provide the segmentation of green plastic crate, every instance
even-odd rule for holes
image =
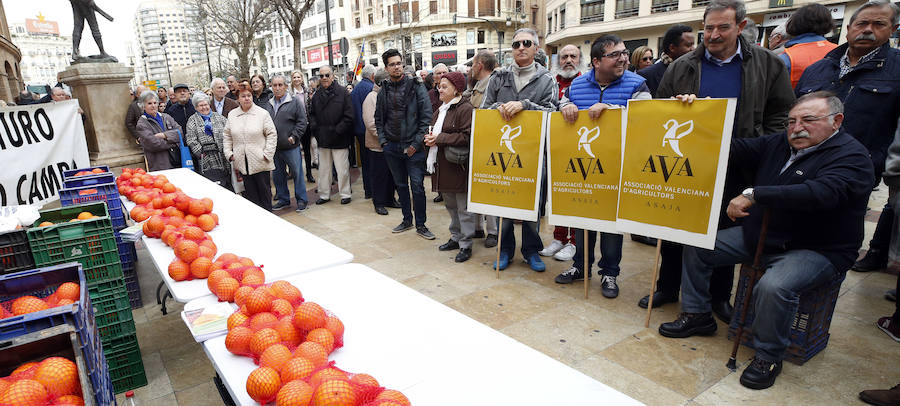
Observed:
[[[109,369],[120,369],[140,365],[142,361],[142,357],[136,335],[132,334],[114,339],[104,346],[104,353],[107,363]]]
[[[27,232],[30,247],[37,266],[44,266],[76,261],[82,263],[88,283],[96,282],[116,277],[121,277],[121,265],[117,271],[108,269],[111,264],[121,263],[105,202],[87,204],[65,207],[58,209],[40,211],[41,216]],[[68,222],[84,210],[100,217],[92,219]],[[37,227],[43,221],[59,223],[51,226]]]
[[[91,295],[91,302],[94,309],[94,317],[98,328],[124,322],[133,319],[131,308],[125,287],[121,287],[103,295]]]
[[[100,297],[118,292],[123,289],[126,289],[126,282],[122,279],[113,279],[105,282],[92,283],[88,285],[88,291],[91,298]]]
[[[83,266],[85,274],[89,287],[94,284],[116,280],[123,280],[124,274],[115,250],[111,253],[104,253],[103,260],[114,262],[100,263],[102,260],[91,261],[86,261],[91,263],[91,266]]]
[[[115,393],[120,393],[147,385],[147,378],[142,361],[124,367],[114,368],[110,368],[109,373]]]
[[[98,333],[100,337],[102,346],[105,347],[112,340],[126,336],[136,334],[136,327],[133,320],[129,314],[128,319],[118,323],[114,323],[103,327],[97,327]]]

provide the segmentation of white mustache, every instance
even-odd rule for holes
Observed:
[[[875,41],[876,39],[877,38],[873,35],[875,34],[861,34],[856,37],[855,36],[855,40],[866,40]]]
[[[809,132],[805,130],[790,134],[790,140],[793,140],[802,138],[809,139],[810,137]]]

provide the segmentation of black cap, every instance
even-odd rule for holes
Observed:
[[[179,83],[174,86],[173,89],[174,90],[176,91],[181,88],[188,89],[189,91],[189,87],[187,84]]]

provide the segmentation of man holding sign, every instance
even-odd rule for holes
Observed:
[[[481,108],[498,110],[502,118],[508,121],[524,110],[555,111],[558,105],[558,90],[556,82],[547,69],[533,61],[539,45],[538,35],[534,30],[527,28],[516,30],[511,47],[515,63],[504,69],[495,73],[488,85]],[[522,221],[522,253],[532,270],[542,273],[546,268],[538,253],[543,247],[538,231],[538,223],[534,221]],[[501,270],[507,268],[514,253],[516,242],[513,232],[513,219],[503,219],[500,256],[495,267]],[[513,140],[508,140],[507,149],[511,146]]]
[[[682,288],[682,312],[675,321],[661,324],[658,331],[665,337],[679,338],[716,333],[717,325],[711,314],[710,277],[724,265],[730,273],[734,265],[752,260],[763,224],[763,211],[769,211],[768,227],[761,260],[764,273],[752,292],[756,316],[752,328],[755,356],[740,378],[742,385],[754,389],[770,388],[781,370],[781,361],[790,342],[791,326],[799,304],[800,293],[831,280],[853,264],[864,235],[863,222],[874,177],[872,163],[865,148],[850,135],[842,130],[843,104],[830,92],[817,92],[801,97],[790,111],[788,132],[756,138],[733,139],[729,163],[743,165],[755,173],[752,185],[730,201],[726,212],[732,220],[741,220],[741,225],[720,231],[716,238],[714,251],[685,246]]]
[[[577,120],[580,110],[586,110],[591,119],[596,120],[609,106],[626,106],[628,99],[650,99],[651,95],[643,77],[627,70],[629,53],[620,37],[613,35],[603,35],[593,42],[590,54],[593,69],[573,81],[561,103],[561,113],[567,122],[573,123]],[[621,260],[623,238],[621,234],[601,233],[601,258],[597,265],[603,277],[601,283],[603,295],[608,298],[617,298],[619,289],[615,280],[619,274],[619,264]],[[556,277],[556,283],[567,284],[584,278],[583,261],[585,250],[584,233],[576,231],[576,251],[573,266]],[[590,278],[590,268],[594,260],[594,246],[597,236],[597,231],[589,231],[587,244],[588,262],[587,274]],[[574,138],[578,134],[570,134]]]

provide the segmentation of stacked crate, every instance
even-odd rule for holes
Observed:
[[[93,309],[84,272],[79,263],[67,263],[60,265],[23,271],[0,276],[0,302],[8,311],[12,301],[23,296],[32,296],[44,298],[52,294],[62,284],[68,282],[78,283],[80,288],[78,302],[21,315],[8,317],[0,321],[0,376],[6,376],[19,365],[53,356],[60,356],[72,360],[78,367],[85,405],[106,405],[115,404],[114,390],[96,327]]]
[[[0,232],[0,275],[8,274],[30,269],[34,268],[34,262],[28,242],[25,228],[4,232]]]
[[[27,232],[29,242],[36,265],[43,266],[75,261],[82,264],[92,305],[97,328],[109,368],[109,374],[116,393],[146,385],[147,381],[141,360],[139,348],[117,244],[105,201],[41,211],[41,216]],[[95,218],[73,221],[80,212],[90,212]],[[42,227],[37,226],[46,220],[55,224]]]
[[[100,201],[106,202],[114,233],[130,302],[132,308],[138,308],[142,306],[142,302],[135,264],[136,260],[136,254],[134,242],[124,242],[118,232],[127,226],[125,213],[114,177],[107,166],[99,166],[95,167],[76,169],[63,172],[64,182],[64,187],[60,192],[60,199],[62,206]],[[101,169],[102,173],[88,175],[74,176],[77,172]]]

